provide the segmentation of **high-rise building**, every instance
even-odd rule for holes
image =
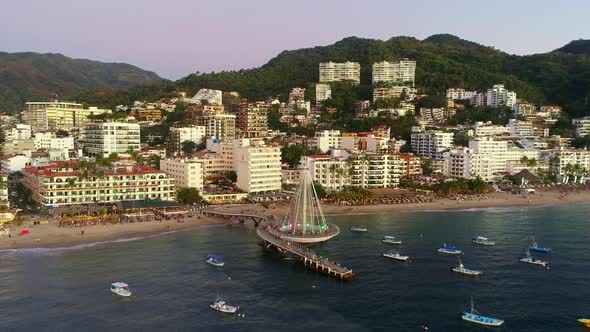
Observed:
[[[361,83],[360,82],[360,64],[357,62],[347,62],[342,63],[330,62],[323,62],[319,64],[319,81],[323,83],[339,81],[351,81],[357,84]]]
[[[315,133],[315,146],[324,153],[332,149],[341,149],[342,139],[341,134],[339,130],[323,130]]]
[[[302,156],[300,163],[300,168],[309,170],[311,176],[314,182],[319,183],[329,191],[337,191],[341,190],[346,186],[351,186],[351,177],[347,161],[340,158],[334,158],[327,155],[316,155],[314,156]]]
[[[497,84],[492,87],[492,89],[488,89],[486,95],[486,105],[491,107],[495,107],[506,106],[512,108],[516,102],[516,93],[508,90],[503,87],[505,86],[501,84]]]
[[[23,121],[30,125],[34,131],[50,130],[69,130],[77,128],[81,128],[87,123],[92,121],[89,117],[92,115],[97,115],[112,112],[109,110],[92,107],[84,109],[82,104],[55,102],[44,102],[40,103],[34,102],[27,102],[25,109],[22,114]]]
[[[238,118],[238,122],[239,136],[243,138],[256,138],[265,137],[268,132],[268,110],[271,105],[263,102],[257,102],[255,103],[246,103],[240,104]]]
[[[262,141],[252,141],[248,139],[238,139],[234,141],[234,155],[233,159],[234,169],[237,174],[237,187],[246,192],[251,193],[269,193],[281,191],[281,151],[279,147],[275,146],[265,146]]]
[[[207,137],[217,139],[223,141],[233,140],[236,136],[236,115],[232,114],[213,114],[204,116],[204,122],[206,130]]]
[[[443,158],[441,154],[444,150],[452,148],[454,135],[452,132],[432,131],[428,131],[424,132],[411,134],[411,145],[412,149],[418,156],[426,158],[439,159]]]
[[[191,126],[189,127],[174,127],[170,128],[169,136],[167,143],[167,151],[169,155],[174,155],[182,152],[182,143],[186,141],[191,141],[197,144],[201,144],[206,136],[206,126]]]
[[[85,126],[83,131],[84,143],[84,150],[88,155],[106,157],[112,153],[123,154],[130,150],[140,151],[140,128],[139,124],[131,123],[123,123],[109,122],[107,123],[92,123]]]
[[[164,159],[160,161],[160,168],[161,170],[175,179],[176,189],[185,188],[196,188],[202,195],[203,191],[203,164],[201,161],[190,159]]]
[[[393,83],[399,85],[407,85],[414,86],[415,82],[415,77],[416,61],[405,58],[397,62],[391,62],[385,61],[374,63],[372,69],[372,80],[373,84],[378,83]]]

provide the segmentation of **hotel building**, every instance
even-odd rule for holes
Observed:
[[[112,153],[123,154],[130,150],[140,151],[140,128],[139,124],[131,123],[121,123],[110,122],[106,123],[94,123],[86,125],[83,132],[84,142],[84,151],[89,155],[106,157]]]
[[[32,192],[32,199],[48,208],[78,204],[107,203],[114,203],[126,200],[143,200],[148,199],[169,201],[174,200],[174,179],[162,171],[149,167],[133,166],[92,171],[85,177],[82,171],[75,169],[76,163],[59,162],[41,169],[34,167],[26,167],[23,171],[25,184]]]
[[[410,60],[406,58],[397,62],[389,62],[385,61],[374,63],[372,67],[372,80],[373,84],[378,83],[385,83],[404,84],[414,86],[415,82],[415,77],[416,61]]]

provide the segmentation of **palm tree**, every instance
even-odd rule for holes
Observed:
[[[341,189],[342,189],[343,185],[344,167],[343,169],[341,166],[337,166],[336,170],[336,174],[338,177],[339,181],[338,188]]]
[[[370,159],[369,155],[365,154],[361,157],[361,178],[362,176],[361,185],[364,189],[365,187],[365,174],[367,170],[366,164],[367,165]]]
[[[329,166],[330,180],[330,184],[332,184],[334,178],[338,167],[336,164],[332,164]]]

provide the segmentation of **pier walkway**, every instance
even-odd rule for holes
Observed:
[[[281,238],[278,230],[274,229],[270,223],[264,223],[257,228],[257,235],[264,241],[267,246],[274,246],[279,252],[284,253],[288,252],[296,256],[306,267],[342,280],[349,280],[354,279],[355,275],[351,269],[349,269],[318,255],[312,250],[297,243],[287,241]]]
[[[229,218],[234,217],[248,219],[252,220],[252,221],[257,228],[261,222],[266,221],[266,218],[258,215],[253,214],[241,213],[235,213],[221,212],[209,210],[204,210],[202,212],[204,215],[208,215],[221,216],[225,218]]]

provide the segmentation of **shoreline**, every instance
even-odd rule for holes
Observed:
[[[79,247],[80,248],[118,242],[134,241],[184,231],[191,231],[208,226],[233,224],[230,220],[212,216],[202,216],[198,218],[188,218],[180,224],[174,221],[155,221],[93,226],[89,227],[58,227],[56,221],[43,225],[23,225],[18,227],[11,233],[18,234],[21,230],[28,229],[32,233],[22,236],[14,235],[10,238],[6,237],[0,237],[0,252],[11,251],[22,249],[50,250],[66,250]],[[583,191],[571,192],[566,195],[557,191],[542,191],[525,198],[507,193],[495,193],[487,194],[488,199],[468,201],[459,201],[448,199],[438,199],[432,202],[354,206],[342,206],[327,204],[322,206],[325,216],[334,217],[349,215],[368,215],[392,213],[480,211],[489,209],[536,208],[555,206],[577,205],[586,203],[590,203],[590,191]],[[211,207],[215,210],[238,213],[245,211],[264,216],[284,216],[289,208],[289,202],[278,202],[267,208],[262,205],[254,204],[248,204]],[[84,229],[85,235],[79,234]]]

